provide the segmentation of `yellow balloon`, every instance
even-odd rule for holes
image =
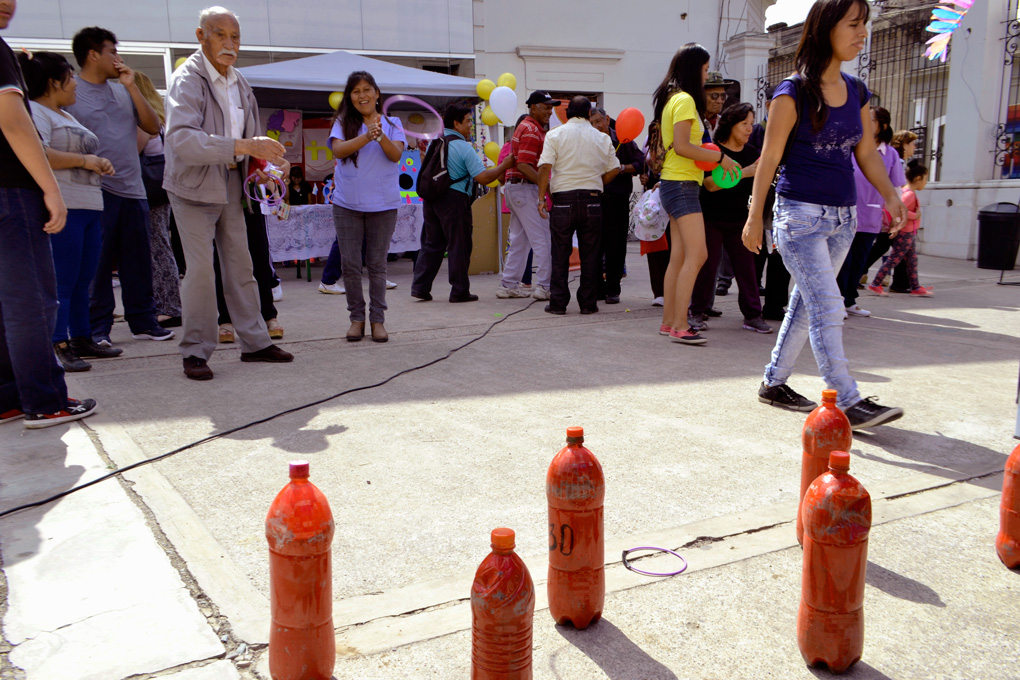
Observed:
[[[496,142],[490,141],[484,145],[484,152],[485,156],[495,163],[497,162],[500,150],[499,146]]]
[[[500,186],[500,184],[499,180],[494,180],[486,186],[494,188]]]
[[[492,90],[495,89],[496,85],[492,80],[484,79],[479,81],[476,87],[476,92],[480,98],[487,101]]]
[[[499,76],[497,80],[497,86],[505,86],[511,89],[516,89],[516,80],[515,76],[511,73],[507,72]]]
[[[331,108],[335,110],[338,108],[343,98],[344,94],[343,92],[334,92],[329,95],[328,101]]]
[[[176,60],[175,64],[174,69],[175,70],[179,69],[187,60],[187,57],[181,57]]]
[[[481,115],[481,119],[483,123],[488,126],[493,126],[499,124],[499,119],[489,106],[486,106],[483,111]]]

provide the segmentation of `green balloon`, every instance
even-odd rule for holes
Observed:
[[[731,188],[737,185],[742,180],[742,173],[739,167],[735,172],[731,174],[725,172],[720,164],[712,170],[712,177],[714,181],[720,188],[725,189]]]

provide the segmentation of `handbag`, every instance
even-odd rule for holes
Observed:
[[[163,154],[145,156],[142,152],[140,159],[142,178],[148,203],[150,208],[166,205],[170,202],[167,193],[163,186],[165,159]],[[161,130],[160,137],[164,140],[164,134]]]
[[[669,222],[669,217],[662,205],[659,196],[659,189],[655,188],[651,191],[644,193],[638,201],[634,208],[633,214],[634,234],[640,241],[656,241],[663,236]]]

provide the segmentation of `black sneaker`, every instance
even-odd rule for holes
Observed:
[[[175,335],[173,331],[169,330],[158,325],[146,331],[138,333],[132,333],[132,337],[135,339],[147,339],[157,341],[164,341],[172,339]]]
[[[776,385],[768,388],[762,381],[758,394],[758,398],[760,402],[793,411],[802,412],[809,412],[817,408],[817,403],[812,401],[797,393],[786,384]]]
[[[52,414],[25,414],[25,429],[40,429],[58,425],[68,422],[81,419],[91,415],[96,412],[97,404],[94,399],[86,399],[82,401],[68,398],[66,407],[62,410]]]
[[[102,346],[96,343],[93,338],[85,336],[83,337],[70,338],[69,343],[71,348],[79,357],[86,358],[114,358],[123,355],[123,349],[110,346]]]
[[[565,315],[567,310],[563,309],[554,307],[550,304],[547,304],[544,308],[545,312],[556,315]]]
[[[91,369],[91,364],[85,361],[76,354],[67,340],[58,342],[53,345],[56,356],[66,372],[84,372]]]
[[[875,397],[868,397],[861,400],[843,411],[850,422],[852,430],[864,429],[888,423],[899,419],[904,413],[903,409],[896,407],[885,407],[874,401]]]

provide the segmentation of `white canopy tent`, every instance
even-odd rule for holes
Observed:
[[[280,90],[292,90],[330,93],[342,90],[350,73],[356,71],[366,71],[372,74],[382,92],[386,94],[403,94],[427,97],[476,97],[476,80],[412,68],[342,51],[286,61],[247,67],[239,69],[252,87]]]

